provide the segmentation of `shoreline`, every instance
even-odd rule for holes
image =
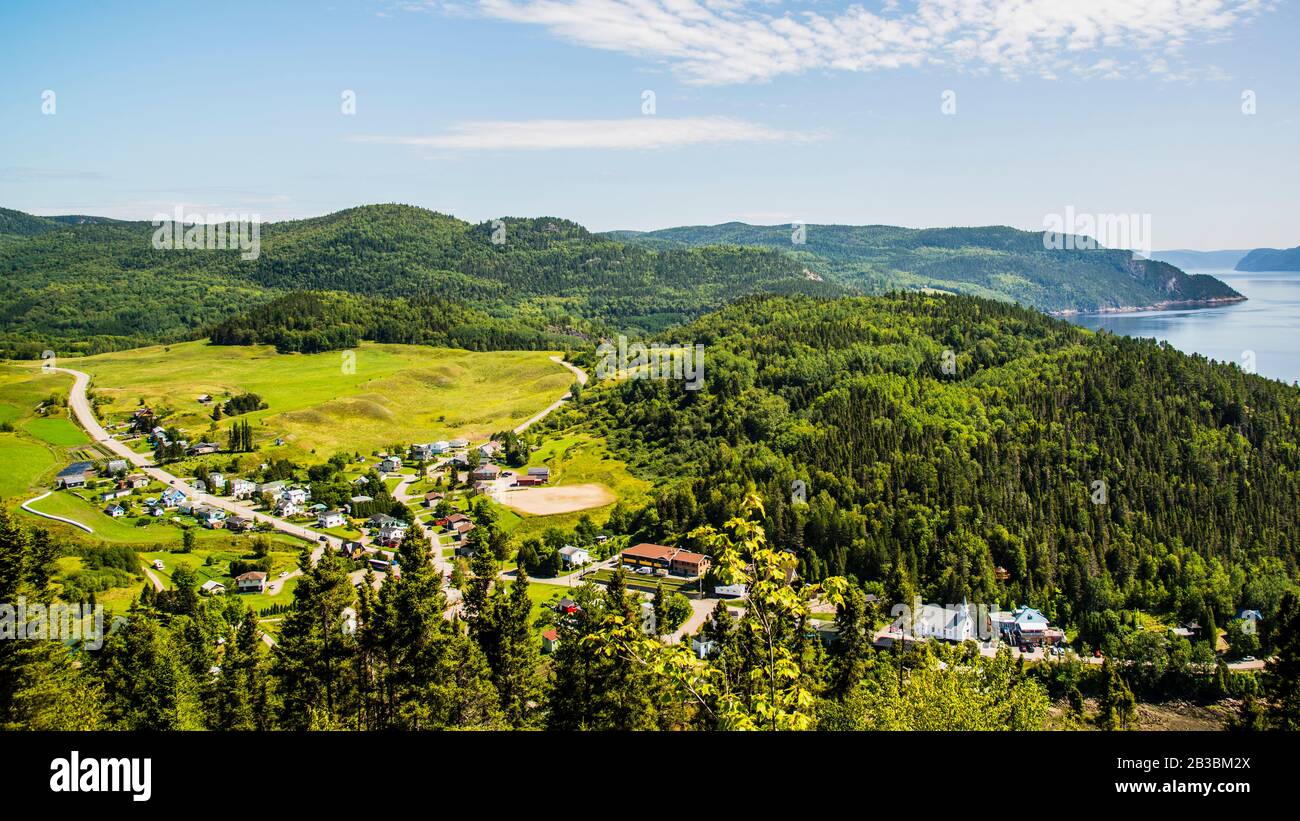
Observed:
[[[1221,297],[1199,300],[1173,300],[1146,306],[1125,306],[1102,308],[1091,310],[1067,309],[1048,311],[1048,315],[1056,317],[1099,315],[1134,313],[1149,311],[1157,311],[1174,310],[1186,308],[1206,308],[1238,303],[1248,301],[1248,297],[1241,295],[1231,297]]]

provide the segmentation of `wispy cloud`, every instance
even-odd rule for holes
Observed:
[[[642,150],[675,148],[701,144],[810,142],[822,138],[823,134],[783,130],[729,117],[697,117],[677,118],[642,116],[637,118],[568,120],[544,119],[520,121],[479,121],[460,123],[439,134],[424,136],[357,135],[347,138],[353,142],[392,144],[444,150],[513,150],[604,149]]]
[[[1179,57],[1186,46],[1224,39],[1275,6],[1275,0],[915,0],[909,3],[887,0],[874,12],[854,3],[830,12],[826,0],[783,2],[768,0],[473,0],[480,14],[505,21],[542,26],[560,38],[585,46],[652,59],[667,65],[686,83],[709,85],[749,82],[816,70],[867,71],[936,65],[977,72],[997,72],[1010,77],[1096,76],[1098,61],[1107,58],[1115,64],[1100,76],[1150,75],[1153,52],[1168,60]],[[441,0],[430,0],[422,6],[462,15],[466,7]]]

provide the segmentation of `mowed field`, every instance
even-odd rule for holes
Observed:
[[[288,449],[327,455],[336,451],[367,452],[397,444],[463,437],[474,441],[519,424],[563,395],[573,381],[572,374],[549,358],[549,352],[476,352],[420,346],[363,344],[353,351],[306,355],[277,353],[270,347],[213,346],[201,341],[159,346],[62,361],[65,366],[91,374],[93,394],[111,401],[100,410],[107,420],[124,420],[142,400],[157,412],[170,411],[163,422],[195,435],[207,435],[213,409],[196,401],[204,393],[217,400],[247,392],[259,394],[268,407],[236,418],[249,421],[259,446],[283,438]],[[217,443],[224,445],[230,418],[218,422]]]

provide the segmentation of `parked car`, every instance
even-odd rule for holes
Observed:
[[[655,569],[655,575],[659,577],[665,577],[669,575],[669,571],[663,568]]]
[[[643,575],[649,575],[652,573],[652,569],[648,567],[641,567],[636,570],[636,573]]]

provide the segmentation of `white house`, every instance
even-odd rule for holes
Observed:
[[[401,542],[405,536],[408,528],[405,522],[395,521],[383,525],[380,530],[379,535],[379,541],[384,544],[391,545],[395,545]]]
[[[225,592],[225,586],[221,583],[214,580],[208,580],[201,585],[200,589],[202,593],[209,595],[217,595]]]
[[[558,551],[563,563],[568,566],[575,567],[583,566],[591,562],[591,557],[588,551],[572,545],[566,545]]]
[[[323,528],[334,528],[343,526],[346,520],[342,512],[337,510],[326,510],[319,513],[317,519],[317,526]]]
[[[402,466],[402,460],[396,456],[388,456],[380,464],[380,470],[387,473],[395,472],[400,470]]]
[[[310,499],[310,492],[305,488],[295,487],[284,490],[280,496],[281,501],[290,502],[300,506],[304,505]]]
[[[223,474],[219,473],[209,473],[208,483],[211,488],[217,491],[220,491],[224,489],[227,483]]]
[[[283,499],[278,502],[275,510],[277,515],[282,517],[295,516],[299,515],[303,513],[303,506],[288,500]]]
[[[267,574],[261,571],[249,571],[235,578],[238,592],[264,592]]]
[[[244,479],[235,479],[229,483],[230,495],[235,498],[248,498],[255,494],[257,490],[257,486],[254,482]]]
[[[107,470],[109,474],[113,474],[124,473],[128,467],[126,460],[120,459],[113,460],[110,460],[107,465]]]

